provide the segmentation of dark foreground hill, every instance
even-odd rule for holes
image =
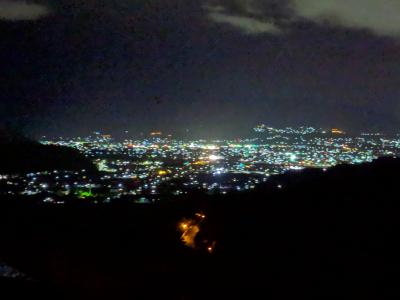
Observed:
[[[23,139],[13,140],[5,140],[0,138],[0,173],[22,173],[34,171],[65,170],[72,170],[72,171],[84,169],[91,171],[95,171],[96,169],[89,159],[77,151],[71,148],[51,145],[45,145],[32,141]]]
[[[30,293],[55,297],[79,298],[120,299],[125,295],[132,299],[157,299],[162,298],[185,299],[198,299],[265,298],[274,293],[285,295],[341,296],[346,295],[400,295],[400,249],[398,241],[400,234],[400,217],[399,183],[400,159],[381,159],[372,163],[354,166],[339,166],[325,171],[311,170],[274,177],[265,185],[254,192],[215,197],[194,195],[171,202],[147,206],[121,204],[106,206],[76,205],[49,207],[37,206],[23,199],[4,199],[1,203],[3,216],[0,220],[0,233],[2,244],[0,258],[36,279],[37,287],[28,284]],[[215,248],[212,253],[183,246],[176,224],[183,218],[190,218],[199,211],[207,215],[196,238],[198,245],[205,241],[215,241]]]

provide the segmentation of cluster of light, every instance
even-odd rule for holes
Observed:
[[[181,234],[181,240],[184,245],[191,248],[196,249],[200,249],[204,247],[208,253],[212,253],[214,250],[216,242],[212,240],[211,244],[208,240],[197,242],[196,237],[201,229],[201,225],[206,218],[206,214],[199,212],[194,215],[194,217],[190,219],[185,219],[181,220],[178,224],[178,230]]]
[[[354,164],[369,161],[381,156],[398,156],[400,152],[400,137],[374,133],[366,133],[356,136],[351,136],[338,129],[326,130],[309,127],[288,128],[274,128],[261,125],[256,128],[256,137],[246,139],[226,140],[196,140],[186,141],[160,137],[156,134],[147,139],[116,141],[110,136],[98,132],[88,137],[46,139],[41,143],[72,147],[80,151],[98,167],[100,175],[90,174],[84,170],[71,172],[59,170],[21,174],[0,174],[0,194],[15,195],[35,195],[42,194],[46,197],[57,197],[72,195],[95,202],[99,197],[105,201],[111,201],[116,198],[129,197],[136,203],[152,203],[164,195],[182,195],[199,190],[209,193],[218,193],[225,194],[231,191],[244,191],[253,189],[259,184],[268,180],[269,176],[292,170],[299,170],[309,167],[325,169],[338,164]]]

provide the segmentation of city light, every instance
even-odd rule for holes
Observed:
[[[223,159],[223,157],[219,155],[215,155],[213,154],[209,156],[209,160],[211,161],[215,161]]]
[[[270,176],[310,168],[319,168],[325,172],[331,167],[340,164],[353,164],[369,162],[379,157],[388,156],[394,157],[400,155],[400,135],[391,136],[378,133],[363,133],[359,135],[349,135],[338,129],[321,129],[310,127],[299,127],[275,128],[260,124],[254,130],[255,136],[251,138],[228,140],[191,140],[187,141],[154,135],[149,138],[137,139],[114,140],[110,135],[98,133],[85,137],[47,139],[40,142],[43,144],[70,147],[76,149],[90,159],[98,169],[98,174],[93,174],[84,169],[77,171],[56,170],[43,172],[29,172],[25,174],[0,174],[0,194],[15,195],[36,195],[42,193],[44,198],[53,197],[73,196],[90,201],[109,202],[122,197],[129,199],[134,203],[152,203],[161,199],[164,195],[178,196],[201,191],[208,194],[226,194],[230,192],[239,192],[253,189],[269,180]],[[282,189],[282,185],[278,183],[277,188]]]

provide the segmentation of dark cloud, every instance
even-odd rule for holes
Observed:
[[[345,27],[353,29],[365,29],[369,30],[375,34],[393,37],[400,37],[400,1],[396,0],[309,0],[292,0],[292,5],[294,12],[297,16],[302,17],[321,24],[339,25]]]
[[[320,25],[333,27],[338,26],[355,30],[369,30],[372,34],[397,38],[400,37],[400,1],[396,0],[286,0],[278,2],[274,0],[225,0],[215,1],[211,0],[206,8],[209,9],[210,19],[216,22],[230,24],[245,33],[274,33],[282,31],[283,28],[291,28],[296,27],[298,22],[305,20],[316,23]]]
[[[274,125],[307,125],[344,127],[357,130],[366,126],[379,127],[389,130],[400,126],[399,105],[400,52],[394,35],[385,30],[374,30],[373,17],[367,18],[369,24],[348,24],[342,20],[350,19],[350,14],[359,14],[354,1],[317,1],[311,6],[311,1],[279,0],[252,1],[214,0],[85,0],[37,0],[34,4],[51,9],[50,17],[43,17],[31,22],[0,22],[2,45],[0,49],[0,67],[3,71],[0,92],[0,120],[24,120],[34,132],[60,131],[75,132],[86,129],[145,131],[149,129],[182,130],[188,128],[205,136],[210,132],[247,132],[255,123],[264,122]],[[378,9],[368,4],[372,0],[365,0],[368,14],[375,15]]]
[[[50,11],[48,7],[44,5],[23,1],[15,0],[0,0],[0,20],[13,21],[30,21],[39,19],[48,15]]]
[[[210,20],[216,23],[222,24],[226,24],[238,29],[242,32],[246,34],[261,34],[265,33],[276,34],[280,33],[280,29],[270,20],[264,20],[244,15],[236,15],[232,14],[226,10],[223,6],[205,6],[205,8],[208,12],[208,16]]]

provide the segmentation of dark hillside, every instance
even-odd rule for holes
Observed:
[[[11,137],[8,135],[0,135],[0,173],[22,173],[36,171],[65,170],[78,170],[85,169],[94,172],[96,169],[89,159],[77,151],[71,148],[58,146],[46,145],[20,137]]]
[[[71,205],[63,207],[42,207],[22,199],[2,199],[2,210],[5,214],[0,223],[2,242],[0,254],[7,262],[37,279],[41,287],[48,285],[52,291],[59,290],[83,297],[90,296],[106,299],[123,295],[146,299],[165,297],[177,299],[204,299],[252,298],[251,293],[266,295],[272,293],[306,295],[364,295],[375,293],[382,295],[399,295],[400,265],[398,239],[400,232],[400,210],[398,173],[400,169],[400,160],[383,158],[372,163],[350,166],[340,166],[327,170],[309,170],[274,177],[264,186],[254,192],[212,197],[196,195],[156,205]],[[183,247],[177,227],[179,220],[192,217],[199,210],[207,216],[195,240],[200,244],[205,241],[216,241],[213,253]]]

